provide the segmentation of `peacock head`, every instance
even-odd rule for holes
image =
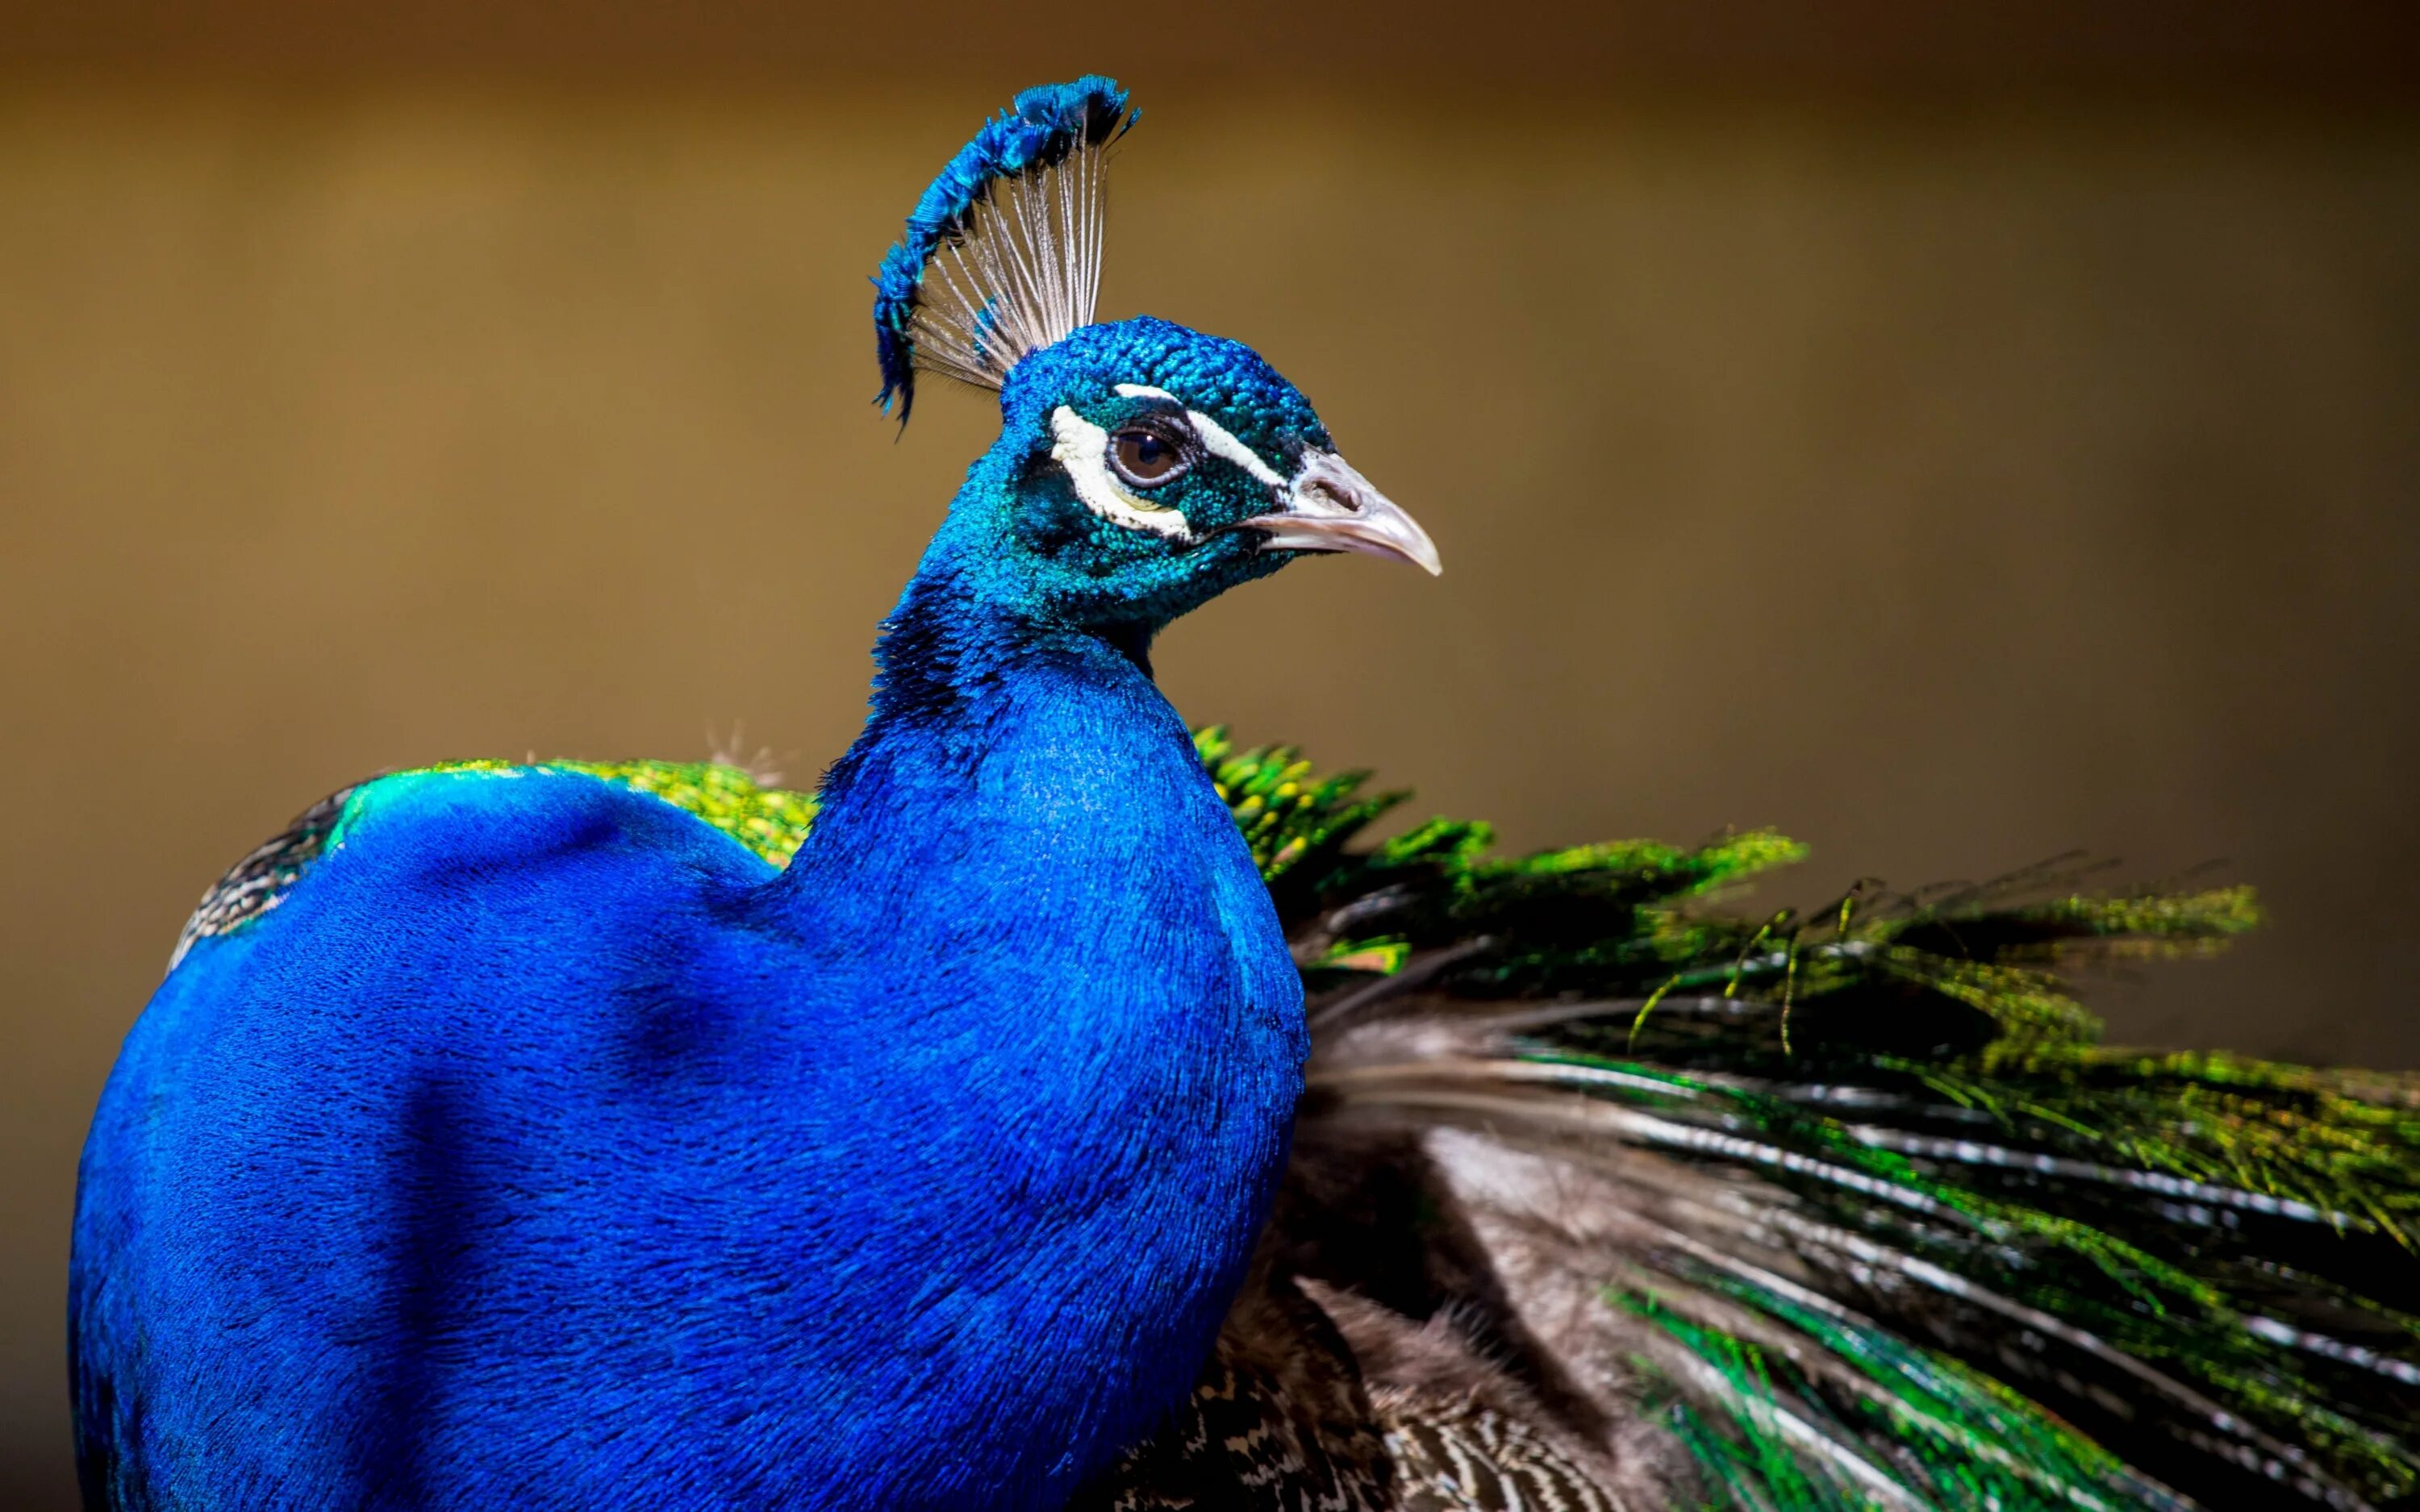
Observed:
[[[885,387],[876,401],[907,421],[920,371],[1000,391],[1003,431],[958,496],[936,546],[987,596],[1059,623],[1156,627],[1228,589],[1309,553],[1365,552],[1440,571],[1436,549],[1419,526],[1342,459],[1308,401],[1247,346],[1149,316],[1095,324],[1104,159],[1135,117],[1116,83],[1094,77],[1027,91],[968,143],[927,190],[876,277],[875,320]]]

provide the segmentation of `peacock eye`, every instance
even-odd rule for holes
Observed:
[[[1183,474],[1189,467],[1183,449],[1177,441],[1155,430],[1136,426],[1115,432],[1110,439],[1109,461],[1123,482],[1133,487],[1149,488],[1164,485]]]

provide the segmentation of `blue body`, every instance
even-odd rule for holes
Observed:
[[[194,949],[146,1009],[103,1094],[82,1169],[72,1296],[80,1441],[94,1504],[166,1508],[1047,1507],[1186,1396],[1238,1286],[1283,1162],[1306,1045],[1297,973],[1249,854],[1144,662],[1151,635],[1174,614],[1280,562],[1232,532],[1182,549],[1089,515],[1048,465],[1048,411],[1070,403],[1114,424],[1129,378],[1215,407],[1276,465],[1321,432],[1302,400],[1246,350],[1152,320],[1089,329],[1022,363],[1003,396],[1003,439],[975,468],[888,627],[867,730],[826,779],[814,832],[783,872],[662,801],[585,777],[540,770],[390,777],[356,794],[334,842],[271,913]],[[1200,521],[1265,506],[1243,471],[1205,461],[1182,497]]]

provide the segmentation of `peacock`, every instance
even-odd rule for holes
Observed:
[[[2420,1078],[2107,1046],[2071,986],[2080,964],[2212,951],[2257,921],[2247,890],[2112,887],[2066,859],[1987,883],[1898,894],[1871,882],[1810,913],[1756,908],[1748,888],[1803,850],[1767,830],[1500,856],[1483,824],[1382,824],[1405,795],[1181,719],[1152,681],[1154,637],[1189,609],[1306,556],[1355,552],[1438,571],[1435,545],[1345,459],[1306,398],[1249,347],[1153,317],[1095,321],[1106,162],[1137,116],[1122,87],[1097,75],[1018,94],[932,180],[874,279],[881,407],[906,424],[921,374],[998,391],[1001,421],[880,631],[867,722],[811,795],[725,763],[470,762],[380,776],[326,797],[223,876],[190,919],[103,1091],[81,1165],[70,1294],[71,1381],[84,1497],[93,1509],[1089,1508],[1377,1512],[2374,1507],[2420,1503]]]

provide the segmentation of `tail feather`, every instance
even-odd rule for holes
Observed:
[[[1727,836],[1697,848],[1630,842],[1497,859],[1485,826],[1436,820],[1371,846],[1357,843],[1395,795],[1363,796],[1360,774],[1321,779],[1291,749],[1239,750],[1208,731],[1202,751],[1264,869],[1311,988],[1315,1048],[1293,1182],[1271,1230],[1272,1269],[1424,1328],[1447,1317],[1524,1396],[1529,1423],[1571,1437],[1639,1504],[1881,1507],[2388,1506],[2420,1492],[2420,1319],[2379,1302],[2420,1290],[2420,1079],[2282,1066],[2238,1057],[2113,1050],[2067,981],[2079,964],[2211,951],[2257,921],[2246,889],[2083,891],[2091,869],[2071,856],[1990,882],[1894,896],[1868,884],[1813,914],[1737,912],[1743,883],[1804,853],[1769,831]],[[1373,1401],[1388,1399],[1392,1355],[1361,1362]]]
[[[1438,820],[1367,843],[1401,795],[1365,793],[1366,774],[1320,775],[1290,748],[1242,750],[1211,730],[1200,748],[1269,885],[1309,988],[1314,1051],[1290,1170],[1249,1285],[1193,1402],[1083,1504],[1131,1508],[1475,1509],[1497,1508],[2381,1508],[2419,1504],[2420,1077],[2290,1067],[2235,1056],[2113,1049],[2069,984],[2080,965],[2213,951],[2258,919],[2250,892],[2230,887],[2092,890],[2100,872],[2072,856],[1985,882],[1896,895],[1869,883],[1811,913],[1743,911],[1745,885],[1803,850],[1757,830],[1690,847],[1630,841],[1499,859],[1485,825]],[[660,792],[783,861],[812,809],[726,768],[590,768]]]

